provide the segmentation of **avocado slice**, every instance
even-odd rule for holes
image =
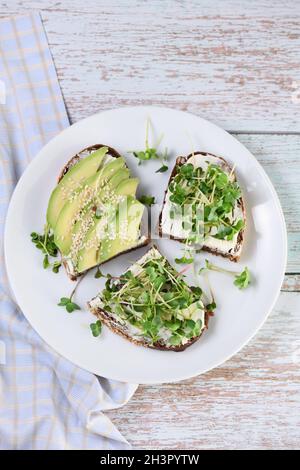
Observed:
[[[140,230],[141,222],[145,207],[139,201],[131,197],[127,197],[127,205],[121,205],[117,218],[117,230],[114,237],[110,234],[104,239],[101,242],[97,258],[97,264],[100,264],[123,252],[133,248],[137,246],[140,235]]]
[[[99,220],[94,220],[93,224],[87,232],[82,244],[83,247],[79,250],[77,257],[77,266],[76,271],[80,273],[95,266],[97,263],[97,256],[99,248],[100,240],[103,235],[110,220],[114,220],[115,218],[116,207],[113,205],[107,209],[105,214]]]
[[[95,219],[92,225],[88,231],[83,241],[82,246],[78,253],[77,271],[80,273],[98,264],[97,260],[98,256],[99,247],[101,243],[101,238],[105,238],[105,233],[107,233],[107,227],[111,228],[112,224],[116,222],[116,216],[118,208],[123,205],[122,204],[111,204],[107,206],[104,215],[99,219]],[[137,178],[130,178],[120,182],[115,191],[115,196],[134,196],[139,182]],[[123,251],[122,248],[119,252]]]
[[[116,194],[121,195],[135,196],[137,188],[139,183],[139,179],[137,178],[130,178],[129,180],[125,180],[121,182],[118,186],[116,190]]]
[[[113,203],[113,198],[114,194],[123,194],[122,189],[130,178],[130,172],[128,168],[122,168],[116,172],[109,180],[105,186],[97,193],[95,200],[96,205],[100,203],[105,203],[107,200]],[[116,192],[119,191],[119,185],[121,192]]]
[[[55,188],[52,193],[49,200],[46,217],[47,221],[51,228],[55,227],[59,214],[67,200],[74,191],[84,184],[87,179],[98,171],[108,150],[108,147],[103,147],[93,152],[88,156],[77,163],[67,172]]]
[[[125,161],[123,157],[119,157],[108,163],[97,173],[89,177],[85,182],[84,186],[78,189],[72,194],[72,198],[66,202],[61,211],[54,229],[54,241],[63,255],[67,255],[70,250],[72,242],[72,230],[82,211],[88,204],[92,202],[99,191],[103,189],[109,180],[117,171],[125,166]]]
[[[112,176],[108,182],[100,191],[92,202],[87,204],[85,208],[82,211],[80,218],[76,222],[72,230],[72,242],[70,252],[72,260],[76,260],[78,252],[81,246],[85,236],[87,232],[94,222],[97,203],[105,204],[107,199],[111,198],[117,186],[123,181],[129,179],[130,172],[128,168],[121,168]]]

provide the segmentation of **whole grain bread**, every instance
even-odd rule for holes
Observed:
[[[220,167],[227,173],[232,173],[236,181],[236,176],[233,169],[223,157],[220,157],[210,153],[198,151],[192,153],[185,157],[179,156],[176,160],[175,165],[171,173],[166,190],[165,190],[163,203],[161,213],[160,211],[158,226],[158,233],[160,237],[164,236],[162,228],[162,216],[163,210],[166,200],[169,184],[170,186],[171,181],[178,172],[180,167],[186,163],[188,159],[195,155],[200,155],[204,157],[211,156],[217,158],[220,162]],[[244,239],[245,227],[239,232],[237,242],[233,250],[229,252],[224,252],[216,248],[215,249],[204,245],[200,248],[204,251],[226,258],[234,262],[238,262],[240,258],[240,254]],[[241,208],[245,222],[246,222],[246,215],[244,202],[242,196],[238,201],[238,206]],[[170,235],[170,239],[182,242],[184,243],[187,240],[179,238]]]

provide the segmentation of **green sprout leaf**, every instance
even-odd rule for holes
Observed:
[[[60,306],[65,306],[70,302],[70,298],[63,297],[59,300],[61,301],[57,304]]]
[[[90,326],[91,331],[93,336],[96,337],[97,337],[101,334],[102,328],[102,324],[100,320],[98,320],[94,323],[91,323]]]
[[[98,266],[96,272],[94,276],[96,279],[101,278],[106,276],[100,271],[99,267]]]
[[[209,312],[213,312],[217,307],[216,303],[214,301],[206,305],[206,310]]]
[[[199,269],[199,274],[209,270],[212,271],[224,273],[229,275],[234,276],[234,285],[238,287],[239,289],[243,289],[247,288],[251,281],[251,276],[248,267],[245,267],[243,271],[239,273],[222,268],[212,263],[208,260],[206,258],[205,262],[205,266]]]
[[[156,147],[152,147],[149,146],[149,141],[148,137],[149,135],[150,119],[147,119],[146,128],[145,146],[145,150],[137,151],[130,151],[139,162],[139,166],[143,161],[154,160],[160,160],[163,164],[156,172],[157,174],[158,172],[162,173],[168,170],[168,166],[164,163],[167,158],[167,148],[162,156],[157,149],[163,137],[163,134],[158,140]]]
[[[52,270],[54,273],[58,273],[61,266],[61,262],[59,261],[55,261],[57,262],[54,262],[52,266]]]
[[[52,267],[52,272],[57,273],[61,264],[60,262],[51,263],[50,260],[51,257],[58,257],[58,249],[54,241],[54,234],[50,232],[50,228],[47,224],[44,229],[44,234],[38,234],[37,232],[33,232],[30,234],[32,243],[34,244],[36,248],[40,250],[44,254],[43,261],[43,265],[44,269]]]
[[[202,289],[198,286],[191,286],[191,289],[195,296],[199,297],[199,299],[202,295]]]
[[[49,264],[49,259],[48,255],[45,255],[43,261],[43,265],[44,269],[47,269],[49,267],[50,263]]]
[[[149,206],[149,207],[153,205],[155,202],[155,197],[147,195],[142,195],[139,199],[141,203]]]
[[[80,310],[80,308],[76,303],[72,302],[72,299],[70,298],[64,297],[63,296],[58,304],[58,306],[66,307],[65,308],[68,313],[72,313],[75,310]]]
[[[192,264],[194,260],[194,258],[192,257],[189,258],[189,257],[184,256],[180,258],[175,258],[175,263],[178,264]]]
[[[235,276],[234,285],[235,285],[240,289],[246,289],[250,282],[250,273],[247,267],[245,267],[245,268],[240,274]]]
[[[163,173],[167,171],[168,171],[168,166],[164,164],[155,172],[158,173]]]
[[[176,346],[180,345],[182,341],[182,337],[178,335],[172,335],[169,341],[171,345]]]

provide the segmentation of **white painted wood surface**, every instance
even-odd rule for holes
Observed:
[[[183,1],[171,0],[79,0],[5,1],[1,0],[0,5],[1,15],[21,13],[35,8],[41,11],[63,91],[72,121],[100,110],[124,105],[139,104],[159,104],[195,112],[231,130],[288,131],[300,130],[299,112],[300,104],[300,78],[299,55],[300,43],[299,20],[299,0],[250,0],[187,0]]]
[[[75,122],[97,111],[123,105],[160,104],[193,112],[215,122],[235,134],[261,162],[277,189],[286,218],[289,241],[288,265],[281,295],[273,312],[264,326],[247,347],[221,367],[189,381],[161,386],[141,386],[128,405],[109,414],[135,448],[190,449],[216,448],[221,449],[259,448],[300,448],[300,190],[300,0],[273,1],[203,0],[186,1],[166,0],[124,0],[0,1],[0,17],[40,9],[71,121]]]

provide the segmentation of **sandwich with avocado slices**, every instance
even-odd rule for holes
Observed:
[[[154,245],[146,254],[135,263],[122,275],[118,278],[108,277],[104,290],[88,303],[89,309],[105,324],[113,331],[135,344],[155,349],[170,351],[182,351],[199,339],[203,332],[207,329],[209,316],[209,306],[205,307],[202,298],[202,290],[198,287],[191,287],[185,282],[183,273],[178,273]]]
[[[86,148],[74,156],[64,167],[58,179],[58,183],[51,194],[47,211],[47,223],[53,235],[55,245],[61,254],[63,263],[70,278],[74,280],[84,272],[111,259],[120,254],[147,244],[149,239],[144,223],[145,207],[135,197],[137,187],[139,182],[137,178],[132,178],[124,158],[115,150],[110,147],[99,144]]]
[[[227,258],[237,263],[241,254],[243,244],[246,219],[245,210],[242,194],[234,170],[223,158],[204,152],[195,152],[187,157],[178,157],[170,178],[165,195],[163,206],[159,219],[159,234],[200,248],[204,250]]]

